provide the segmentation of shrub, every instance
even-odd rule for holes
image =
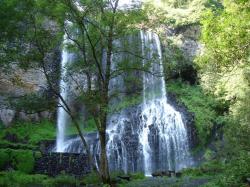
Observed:
[[[18,151],[13,151],[13,155],[12,155],[14,159],[15,165],[14,164],[15,168],[15,169],[19,170],[17,171],[21,171],[25,173],[31,173],[33,170],[35,161],[33,155],[32,151],[26,150],[16,150]]]
[[[56,130],[55,126],[53,122],[47,121],[46,120],[41,122],[36,123],[26,122],[18,122],[9,128],[1,130],[0,133],[0,138],[3,139],[7,132],[8,133],[18,136],[17,137],[17,141],[20,143],[27,143],[34,146],[35,145],[36,145],[42,140],[50,139],[54,139],[56,135]]]
[[[74,177],[65,175],[60,175],[58,176],[54,179],[52,179],[53,186],[59,186],[57,187],[66,186],[78,186],[79,181],[77,181]]]
[[[92,173],[87,174],[89,175],[84,176],[83,181],[85,184],[100,184],[101,182],[101,180],[99,176],[96,172],[92,172]]]
[[[137,172],[139,173],[134,173],[128,174],[131,176],[132,180],[143,179],[145,178],[145,175],[143,173]]]
[[[0,170],[6,169],[5,168],[9,160],[9,157],[8,152],[7,154],[5,150],[0,150]]]
[[[79,180],[76,180],[74,177],[65,175],[61,175],[54,178],[51,178],[45,175],[37,174],[33,175],[22,173],[24,172],[16,171],[13,171],[9,172],[0,172],[0,186],[10,187],[17,186],[15,187],[24,186],[35,186],[48,187],[75,186],[79,186]]]
[[[0,149],[0,156],[1,160],[0,161],[1,169],[5,169],[4,168],[8,163],[13,169],[26,173],[31,173],[33,170],[35,161],[33,155],[32,151],[28,150],[20,150],[4,149]]]
[[[224,111],[221,111],[221,108],[225,108],[223,103],[222,103],[215,99],[210,95],[206,94],[199,85],[195,85],[191,86],[180,81],[169,81],[167,85],[167,90],[170,92],[174,93],[177,97],[177,99],[185,105],[189,111],[194,113],[195,115],[195,125],[198,131],[198,137],[200,141],[201,146],[205,145],[209,142],[213,128],[217,127],[217,130],[218,128],[223,126],[225,122],[225,118],[222,113],[224,113],[226,109],[224,109]]]
[[[17,171],[13,171],[9,172],[0,172],[0,186],[10,187],[17,186],[41,186],[39,185],[46,186],[48,185],[42,185],[44,180],[45,181],[47,178],[47,176],[43,175],[28,175],[24,173]]]

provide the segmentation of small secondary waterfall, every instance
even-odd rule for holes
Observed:
[[[130,172],[143,171],[145,175],[149,175],[158,170],[172,170],[177,171],[186,167],[192,166],[192,159],[189,150],[189,141],[187,132],[187,128],[184,123],[182,115],[172,106],[168,103],[164,78],[163,74],[162,55],[160,41],[158,35],[154,33],[141,31],[139,34],[125,38],[120,41],[116,40],[114,44],[117,48],[121,48],[126,44],[128,48],[133,47],[133,52],[141,53],[143,58],[135,59],[135,57],[124,53],[114,53],[112,57],[112,70],[116,70],[116,65],[123,62],[124,60],[128,61],[141,63],[145,67],[149,67],[147,71],[143,72],[135,73],[135,77],[143,85],[141,89],[141,103],[131,106],[126,107],[109,115],[107,123],[107,153],[110,170],[114,171],[121,170],[125,172]],[[84,152],[82,143],[79,137],[70,139],[65,137],[65,131],[68,121],[68,115],[62,108],[58,108],[58,126],[57,145],[56,152],[73,152],[77,153]],[[60,83],[61,90],[61,94],[65,100],[68,100],[68,93],[69,85],[63,78],[67,73],[64,67],[73,61],[73,54],[68,52],[64,47],[62,55],[62,79]],[[117,90],[125,93],[127,85],[125,83],[126,74],[120,75],[110,81],[110,90],[115,93]],[[97,163],[99,159],[100,146],[98,142],[98,135],[92,134],[86,138],[90,146],[91,150],[96,157]],[[110,102],[111,107],[116,105],[126,99],[126,94],[122,94]],[[64,43],[69,42],[65,36]],[[106,58],[105,51],[102,58]],[[62,106],[62,101],[59,101]]]
[[[57,115],[57,133],[56,148],[56,152],[64,152],[65,142],[65,133],[66,127],[69,122],[69,116],[65,110],[65,108],[64,110],[65,105],[61,99],[59,97],[59,105],[62,106],[58,108]],[[74,58],[74,54],[69,52],[64,45],[61,57],[61,72],[60,89],[60,93],[63,100],[67,103],[68,103],[69,99],[69,84],[66,78],[67,74],[67,66],[72,63]],[[69,43],[70,42],[68,38],[67,39],[67,34],[65,34],[63,44],[65,45]]]

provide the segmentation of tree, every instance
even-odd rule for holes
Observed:
[[[51,55],[60,44],[62,40],[62,38],[66,8],[63,4],[52,1],[14,1],[3,1],[1,5],[1,13],[3,17],[3,23],[6,23],[4,28],[3,26],[1,30],[1,35],[5,36],[0,42],[1,47],[2,62],[2,67],[12,68],[14,63],[22,68],[26,69],[31,68],[37,69],[42,71],[47,81],[48,88],[44,88],[50,90],[55,98],[59,98],[64,104],[56,107],[63,107],[64,109],[69,115],[86,149],[90,164],[92,164],[92,158],[87,144],[76,118],[69,105],[61,95],[56,81],[52,81],[57,77],[58,72],[52,72],[54,71],[51,67],[52,60]],[[9,8],[11,11],[6,13]],[[8,17],[8,13],[10,13],[10,17]]]
[[[232,141],[233,145],[236,143],[241,150],[249,150],[250,145],[246,135],[250,133],[249,118],[249,96],[250,89],[249,84],[250,76],[249,57],[250,47],[249,36],[249,23],[250,19],[249,8],[250,6],[249,1],[241,0],[228,0],[223,2],[223,8],[217,9],[210,9],[205,12],[202,21],[202,40],[205,45],[205,50],[202,56],[196,61],[200,69],[201,83],[205,89],[213,93],[216,97],[225,102],[229,103],[230,122],[226,130],[228,139]]]
[[[142,67],[141,63],[133,63],[125,61],[117,65],[116,70],[112,69],[113,64],[112,57],[115,53],[126,53],[141,59],[141,55],[125,48],[120,48],[114,45],[115,41],[123,39],[132,34],[136,33],[141,26],[141,22],[147,20],[143,11],[139,9],[122,9],[118,8],[118,0],[107,1],[99,0],[90,1],[86,0],[77,1],[71,0],[65,0],[60,2],[40,0],[22,2],[13,0],[11,1],[4,1],[4,6],[1,10],[13,9],[20,13],[21,18],[13,16],[13,20],[8,20],[7,16],[3,17],[10,27],[5,28],[0,31],[5,34],[11,28],[16,30],[11,34],[2,40],[0,45],[4,46],[5,51],[1,53],[6,60],[6,64],[16,62],[24,68],[37,68],[42,70],[47,80],[48,87],[52,92],[55,97],[61,99],[63,105],[55,107],[63,107],[70,117],[77,130],[89,156],[89,161],[91,165],[93,158],[91,154],[82,132],[76,116],[69,105],[60,94],[57,83],[53,81],[50,56],[55,48],[61,44],[63,33],[66,33],[68,38],[73,42],[65,46],[68,50],[72,50],[79,55],[79,62],[75,64],[76,68],[66,67],[74,71],[78,69],[80,73],[85,74],[88,80],[87,90],[81,90],[81,95],[89,112],[93,117],[98,130],[101,148],[100,175],[104,183],[110,183],[110,179],[106,149],[106,136],[107,120],[110,110],[109,104],[112,98],[119,94],[115,92],[111,94],[109,86],[112,79],[124,73],[130,74],[133,70],[140,71],[148,71],[148,67]],[[91,84],[91,79],[93,76],[98,79],[95,82],[96,86],[93,88]],[[9,44],[14,45],[13,49],[15,56],[11,56]],[[16,28],[17,22],[21,24],[23,30]],[[68,28],[66,21],[72,22],[72,26]],[[104,53],[107,58],[101,58]]]
[[[121,39],[129,34],[133,33],[136,28],[135,24],[142,20],[144,18],[139,9],[122,10],[118,8],[119,0],[109,1],[102,1],[98,0],[94,1],[80,1],[78,5],[73,1],[67,0],[64,2],[70,9],[68,17],[68,20],[75,24],[79,30],[77,39],[76,37],[70,35],[66,28],[65,31],[70,39],[74,42],[75,46],[81,51],[83,67],[81,67],[91,74],[95,74],[98,80],[97,87],[92,90],[90,85],[88,91],[83,94],[84,100],[84,104],[86,104],[90,113],[94,118],[98,130],[101,148],[100,174],[104,183],[110,183],[108,163],[106,151],[106,137],[107,119],[109,112],[109,103],[113,96],[114,95],[110,95],[110,90],[109,85],[111,80],[120,74],[133,70],[144,69],[135,64],[129,67],[124,61],[121,68],[119,65],[117,70],[112,69],[113,64],[112,57],[113,53],[121,53],[114,44],[114,41]],[[136,56],[142,56],[129,51],[121,51],[132,54]],[[105,52],[106,57],[104,60],[102,57]]]

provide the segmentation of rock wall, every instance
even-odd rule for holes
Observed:
[[[44,119],[50,119],[54,117],[55,110],[44,110],[31,111],[27,111],[24,109],[18,109],[10,104],[10,100],[17,100],[25,96],[34,94],[35,95],[51,95],[47,82],[45,75],[42,69],[37,67],[35,68],[30,68],[26,70],[21,68],[16,64],[4,69],[0,67],[0,123],[2,122],[6,126],[11,125],[15,120],[22,121],[38,121]],[[46,61],[46,70],[55,87],[54,89],[57,89],[58,75],[60,75],[60,52],[59,48],[53,51],[48,57]],[[42,106],[44,106],[44,103],[38,103]],[[54,98],[49,96],[51,100]]]
[[[201,29],[199,24],[189,24],[191,25],[178,26],[180,27],[172,28],[166,27],[165,29],[165,33],[166,37],[173,41],[174,44],[182,51],[185,58],[192,61],[195,57],[201,53],[202,53],[204,47],[199,41],[199,40],[201,33]]]
[[[21,97],[26,94],[37,93],[41,90],[46,87],[46,80],[41,70],[31,69],[26,71],[21,69],[16,66],[12,66],[10,71],[7,72],[1,71],[0,78],[0,120],[3,124],[7,126],[11,124],[16,118],[27,120],[27,119],[34,120],[38,120],[39,116],[36,114],[30,114],[28,115],[23,112],[19,112],[12,108],[8,105],[8,99],[12,97],[15,98]],[[46,117],[48,117],[46,113],[41,115],[46,115]]]
[[[88,158],[85,154],[65,153],[46,153],[48,154],[43,154],[40,158],[36,158],[35,163],[35,167],[34,172],[40,174],[45,174],[51,176],[55,176],[61,174],[65,174],[77,176],[79,177],[84,175],[90,172],[90,168],[88,162]]]
[[[179,26],[175,28],[167,27],[163,29],[164,31],[161,35],[162,40],[165,63],[165,70],[167,79],[176,79],[180,78],[184,81],[190,82],[189,83],[194,85],[197,81],[197,72],[193,65],[193,62],[196,57],[203,52],[204,47],[199,41],[201,33],[201,29],[199,24],[191,24],[189,25]]]

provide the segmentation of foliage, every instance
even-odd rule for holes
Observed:
[[[182,170],[183,175],[188,176],[204,176],[208,175],[209,176],[213,176],[221,173],[224,172],[224,164],[223,164],[219,161],[215,160],[211,160],[211,161],[203,163],[202,165],[197,167],[198,168],[189,168]]]
[[[217,126],[221,126],[221,128],[224,124],[224,119],[223,114],[226,109],[226,106],[221,103],[210,95],[205,93],[199,85],[193,86],[189,85],[177,80],[178,81],[169,81],[167,84],[168,91],[171,92],[175,93],[178,99],[187,107],[189,111],[194,113],[195,117],[195,124],[198,131],[198,136],[200,141],[200,145],[204,145],[208,143],[210,139],[211,133],[215,125]]]
[[[250,145],[248,139],[250,128],[249,124],[250,120],[249,110],[250,76],[249,57],[250,53],[249,37],[250,39],[249,30],[250,13],[249,10],[250,5],[248,1],[227,0],[223,2],[224,9],[210,9],[205,12],[202,21],[202,42],[205,44],[206,48],[202,56],[199,57],[196,61],[200,69],[201,84],[204,89],[212,94],[219,99],[228,103],[229,107],[230,121],[225,128],[225,132],[233,150],[236,144],[241,149],[250,151]]]
[[[96,172],[91,172],[93,173],[90,173],[83,177],[82,181],[86,184],[100,184],[101,182],[101,180],[99,176]]]
[[[226,161],[223,172],[216,177],[214,181],[210,182],[207,186],[245,186],[245,180],[246,176],[249,176],[249,152],[250,148],[249,139],[250,125],[249,105],[250,101],[249,98],[250,88],[249,84],[250,80],[249,54],[250,50],[249,39],[250,14],[249,9],[250,6],[249,1],[241,0],[225,0],[223,3],[223,8],[214,8],[210,7],[204,14],[202,18],[202,35],[201,40],[205,45],[205,50],[201,56],[196,59],[196,62],[199,68],[199,72],[201,81],[201,86],[208,92],[218,99],[227,104],[229,109],[228,118],[224,128],[225,145],[222,156]]]
[[[9,156],[7,152],[2,150],[0,150],[0,170],[6,169],[5,168],[8,163],[9,157]]]
[[[145,177],[146,176],[142,173],[136,172],[138,173],[130,173],[129,175],[131,176],[132,180],[144,179]]]
[[[182,171],[185,176],[212,176],[211,180],[205,185],[204,186],[208,187],[212,187],[216,186],[220,187],[235,186],[246,186],[246,179],[249,175],[250,169],[249,167],[250,161],[248,153],[243,151],[240,151],[237,155],[236,157],[226,158],[229,160],[223,162],[220,160],[212,160],[203,164],[200,166],[196,168],[192,168],[186,169]]]
[[[43,94],[37,94],[33,93],[31,94],[27,94],[17,98],[12,98],[10,97],[8,98],[10,107],[13,108],[18,111],[24,111],[28,113],[37,113],[50,110],[50,111],[54,109],[56,105],[55,100],[47,95]]]
[[[57,27],[55,25],[50,27],[44,23],[47,22],[48,24],[48,18],[51,17],[58,16],[58,23],[64,19],[63,12],[57,10],[62,9],[62,3],[56,3],[53,1],[34,1],[2,0],[0,6],[1,26],[0,32],[2,37],[0,41],[1,51],[1,68],[5,65],[10,63],[19,62],[18,65],[24,68],[33,67],[35,66],[35,62],[38,62],[45,57],[41,53],[46,51],[48,52],[55,48],[62,36],[56,32]],[[42,44],[43,46],[39,45]]]
[[[146,11],[149,15],[150,19],[149,24],[150,22],[150,28],[158,28],[162,24],[168,25],[174,27],[196,23],[198,23],[200,20],[201,15],[205,7],[211,6],[213,7],[218,4],[216,0],[215,3],[213,1],[205,0],[188,0],[190,1],[182,0],[164,0],[160,1],[152,0],[147,0],[144,8],[148,11]]]
[[[64,175],[58,176],[54,178],[51,178],[45,175],[38,174],[30,175],[20,172],[16,171],[13,171],[9,172],[0,172],[0,186],[12,187],[13,186],[37,186],[48,187],[52,187],[57,186],[55,187],[66,186],[79,186],[80,181],[76,179],[73,177]]]
[[[27,122],[21,122],[17,123],[9,128],[6,128],[0,131],[0,138],[3,139],[7,133],[18,136],[17,137],[17,141],[21,143],[28,143],[31,145],[37,145],[41,140],[50,139],[54,139],[55,137],[55,131],[56,131],[54,123],[49,121],[44,121],[35,123]]]
[[[0,154],[3,159],[1,165],[4,166],[0,169],[6,169],[4,168],[7,164],[16,170],[26,173],[30,173],[33,171],[34,165],[34,161],[33,152],[29,150],[20,150],[4,149],[0,149]],[[9,156],[6,156],[7,155]]]

